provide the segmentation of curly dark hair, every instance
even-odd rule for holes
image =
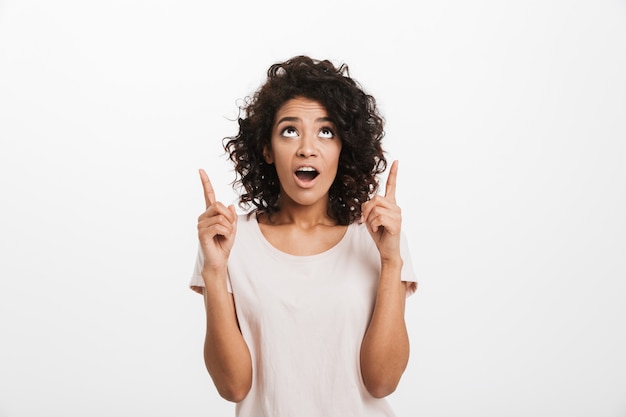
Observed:
[[[336,177],[329,191],[329,215],[340,224],[347,225],[361,217],[361,204],[367,201],[378,188],[378,175],[386,170],[387,164],[381,144],[384,133],[384,118],[379,114],[374,97],[366,93],[360,85],[350,77],[347,64],[336,67],[328,60],[318,60],[305,56],[297,56],[284,62],[274,64],[268,69],[266,82],[240,106],[239,133],[235,136],[224,138],[224,149],[234,164],[237,178],[232,184],[242,186],[245,191],[240,196],[239,205],[244,209],[253,205],[257,211],[271,215],[279,211],[280,184],[274,165],[266,163],[263,150],[271,147],[271,135],[276,113],[285,102],[296,97],[301,97],[317,101],[323,105],[337,128],[342,145]]]

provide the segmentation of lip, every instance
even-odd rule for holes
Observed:
[[[315,166],[311,165],[299,165],[293,172],[293,177],[297,185],[301,188],[312,188],[316,183],[321,174],[320,172]],[[319,173],[318,174],[317,176],[311,180],[303,180],[299,178],[296,174],[297,170],[304,167],[308,168],[312,168]]]

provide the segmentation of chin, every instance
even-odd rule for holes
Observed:
[[[295,194],[286,194],[286,195],[291,203],[300,206],[313,206],[322,203],[327,203],[329,199],[328,194],[322,195],[302,195],[301,191]]]

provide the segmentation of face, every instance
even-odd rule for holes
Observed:
[[[328,201],[328,192],[337,174],[339,157],[342,145],[334,124],[330,119],[327,111],[319,102],[305,98],[300,97],[289,100],[277,111],[272,129],[271,148],[266,148],[264,154],[266,162],[275,165],[281,187],[281,204],[292,202],[298,205],[309,206],[317,204],[326,209]]]

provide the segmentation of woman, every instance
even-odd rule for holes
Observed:
[[[242,192],[239,205],[253,210],[241,216],[217,200],[207,174],[200,170],[207,209],[198,218],[199,253],[190,287],[204,295],[206,314],[205,364],[221,397],[236,403],[237,416],[393,416],[385,397],[395,390],[409,358],[409,341],[404,318],[405,298],[417,288],[406,242],[401,231],[401,212],[395,201],[397,161],[390,168],[384,196],[374,195],[378,187],[377,176],[387,168],[382,148],[383,122],[374,100],[350,77],[346,65],[336,68],[329,62],[300,56],[269,67],[267,80],[242,109],[237,136],[226,138],[225,148],[234,164]]]

